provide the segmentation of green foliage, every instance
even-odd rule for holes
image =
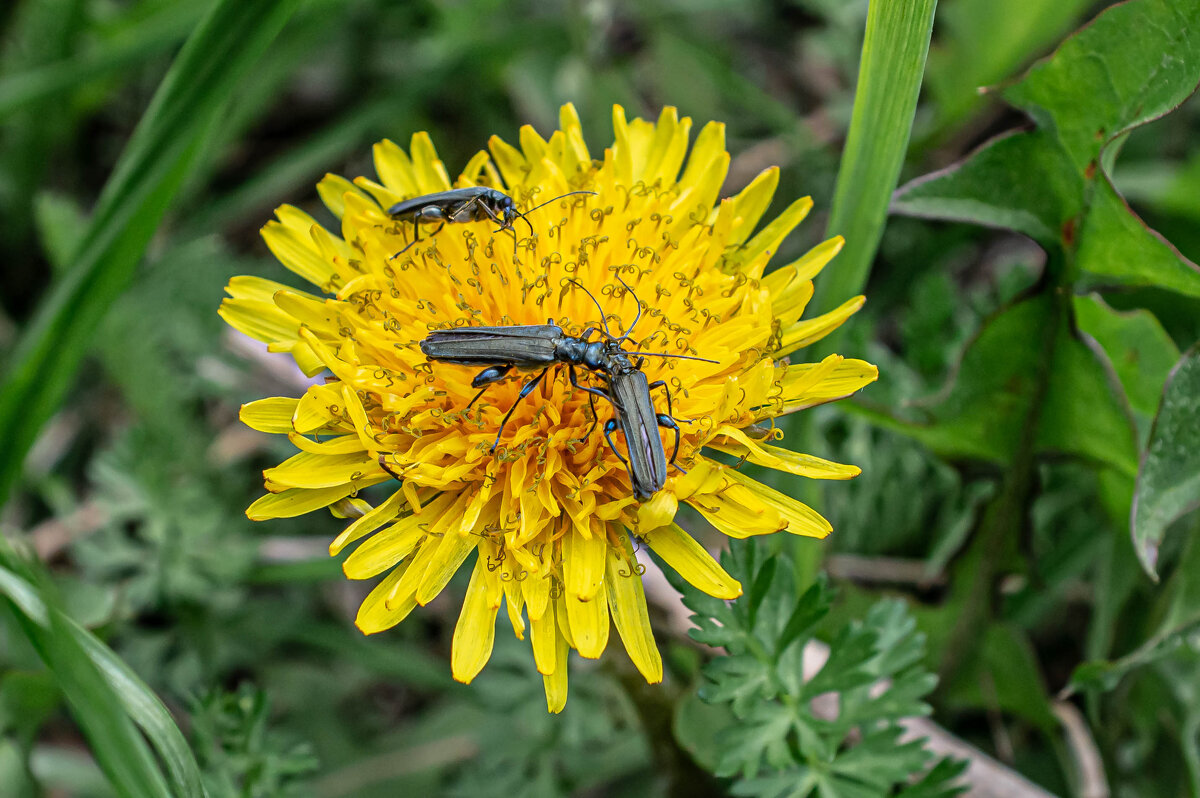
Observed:
[[[1034,449],[1041,452],[1073,455],[1100,462],[1132,476],[1137,458],[1131,418],[1111,385],[1113,381],[1105,367],[1058,315],[1051,296],[1041,294],[1019,301],[991,319],[967,349],[955,370],[954,381],[934,402],[912,408],[923,413],[920,421],[901,421],[880,410],[873,418],[920,441],[938,453],[951,458],[967,457],[1010,465],[1024,444],[1023,435],[1034,417]],[[1047,379],[1048,370],[1053,369],[1053,379]]]
[[[6,497],[22,461],[41,426],[65,396],[95,328],[111,302],[128,284],[150,239],[175,194],[192,169],[205,138],[219,119],[229,93],[281,28],[299,0],[248,2],[220,2],[198,27],[162,84],[105,188],[91,222],[78,247],[74,264],[33,322],[10,358],[0,389],[0,448],[9,453],[0,463],[0,502]]]
[[[896,207],[904,212],[1006,227],[1029,235],[1050,250],[1050,281],[1074,287],[1149,285],[1195,296],[1200,292],[1200,270],[1143,225],[1116,192],[1107,174],[1125,133],[1171,111],[1195,89],[1200,78],[1200,47],[1189,33],[1200,27],[1200,13],[1171,3],[1142,0],[1112,8],[1003,93],[1006,98],[1035,118],[1037,129],[1000,138],[954,169],[912,183],[899,192]],[[1114,325],[1094,304],[1062,308],[1046,293],[1041,318],[1017,318],[1014,314],[1035,306],[1030,300],[994,321],[969,351],[936,424],[904,428],[936,450],[949,454],[1011,462],[1014,446],[1022,446],[1021,429],[1037,428],[1031,448],[1072,454],[1102,462],[1120,472],[1133,473],[1131,440],[1136,441],[1135,426],[1120,407],[1126,400],[1144,409],[1172,346],[1151,329],[1142,333],[1140,347],[1160,365],[1131,375],[1129,357],[1139,358],[1130,321],[1118,339]],[[1121,388],[1106,384],[1105,368],[1079,342],[1070,317],[1075,310],[1083,310],[1082,325],[1098,329],[1119,369]],[[1153,575],[1162,521],[1148,529],[1135,517],[1135,540],[1145,567]],[[1038,349],[1025,347],[1026,363],[1003,355],[996,347],[1019,350],[1021,339],[1041,342]],[[1001,398],[1002,423],[995,424],[995,409],[978,400],[983,394]],[[1167,516],[1177,516],[1191,497]],[[989,365],[1006,361],[1006,371]],[[970,418],[971,413],[987,412],[987,417]],[[1059,331],[1046,332],[1046,322]]]
[[[517,794],[541,798],[562,798],[607,784],[633,784],[644,779],[649,762],[645,734],[630,696],[616,682],[598,675],[574,672],[571,677],[571,711],[558,718],[547,715],[541,679],[531,667],[528,651],[512,644],[497,651],[469,704],[444,707],[439,711],[460,717],[456,726],[473,741],[479,753],[450,780],[446,795],[502,798]],[[636,794],[631,786],[621,788],[622,794]]]
[[[98,763],[119,796],[167,795],[169,778],[171,795],[202,796],[196,764],[176,725],[159,699],[110,649],[63,614],[45,587],[35,565],[23,561],[6,542],[0,540],[0,591],[11,607],[17,621],[65,697],[89,739]],[[166,778],[134,724],[144,730],[167,768]]]
[[[126,611],[135,613],[183,604],[208,605],[217,610],[234,606],[244,598],[236,586],[247,578],[256,552],[243,524],[231,524],[213,499],[220,486],[189,481],[181,470],[150,461],[143,455],[157,449],[157,442],[136,431],[93,461],[92,473],[96,501],[105,518],[102,528],[74,544],[73,551],[83,573],[100,584],[119,585]]]
[[[303,777],[316,769],[318,763],[308,744],[294,741],[271,728],[269,701],[262,690],[243,684],[235,692],[215,692],[199,697],[191,710],[193,744],[204,773],[205,790],[209,798],[261,798],[306,794],[301,788]]]
[[[1160,545],[1169,524],[1187,512],[1200,506],[1200,424],[1196,423],[1200,415],[1200,348],[1194,347],[1184,355],[1169,376],[1138,478],[1133,507],[1133,531],[1135,547],[1146,570],[1154,575]]]
[[[960,0],[941,4],[935,26],[941,36],[930,52],[929,88],[936,100],[938,130],[954,124],[986,101],[977,88],[1004,81],[1025,61],[1059,39],[1091,4],[1085,0],[1029,0],[1022,5],[1020,14],[988,0]]]
[[[881,235],[891,193],[895,189],[906,150],[930,42],[936,0],[919,0],[900,4],[870,3],[853,115],[842,159],[827,234],[843,236],[848,240],[837,269],[820,281],[814,296],[814,306],[823,313],[858,293],[864,284]],[[836,337],[822,344],[823,352],[835,347]]]
[[[170,0],[24,0],[0,10],[0,329],[4,488],[24,469],[4,509],[4,536],[38,548],[47,568],[6,559],[0,631],[0,785],[17,795],[209,794],[424,795],[872,795],[951,796],[957,764],[942,760],[914,785],[906,779],[930,764],[916,743],[896,741],[897,716],[931,707],[938,724],[1058,795],[1082,790],[1053,705],[1063,688],[1082,706],[1112,795],[1200,795],[1200,699],[1196,696],[1200,565],[1193,374],[1200,327],[1200,114],[1189,94],[1200,80],[1196,4],[1149,0],[1118,4],[1028,0],[1017,13],[989,0],[884,4],[833,0],[571,4],[432,2],[177,3]],[[446,661],[461,585],[390,633],[364,638],[351,624],[361,594],[324,550],[337,524],[318,516],[253,526],[242,512],[281,453],[236,423],[237,404],[268,394],[296,395],[296,374],[235,354],[213,310],[231,273],[295,280],[267,261],[255,232],[284,201],[324,214],[312,186],[323,173],[370,174],[370,143],[429,129],[446,164],[462,163],[494,132],[511,139],[521,123],[547,132],[562,101],[577,103],[590,141],[604,140],[613,101],[642,116],[671,103],[696,121],[725,120],[733,159],[726,195],[767,165],[781,165],[780,198],[814,195],[815,217],[780,246],[783,263],[830,230],[848,234],[847,248],[818,278],[819,304],[859,292],[870,265],[867,308],[844,327],[837,352],[880,364],[881,378],[849,413],[846,402],[802,413],[805,439],[783,445],[864,467],[855,481],[820,484],[772,472],[771,485],[814,504],[836,527],[826,546],[769,539],[792,558],[740,546],[728,561],[748,593],[733,605],[691,595],[711,649],[673,631],[660,596],[650,608],[668,670],[663,685],[646,686],[619,654],[573,665],[568,711],[549,717],[526,649],[501,635],[490,667],[468,688],[451,681]],[[830,643],[832,660],[809,682],[799,679],[800,649],[817,637]],[[901,174],[908,182],[883,218],[889,193]],[[876,695],[864,686],[890,674],[892,689]],[[846,714],[816,710],[835,695]]]
[[[1073,251],[1072,272],[1087,286],[1158,286],[1194,296],[1200,295],[1200,270],[1152,234],[1120,199],[1106,174],[1126,132],[1172,111],[1194,91],[1200,79],[1200,51],[1195,34],[1200,25],[1200,9],[1163,0],[1136,0],[1116,6],[1103,14],[1002,94],[1009,102],[1031,114],[1038,129],[1007,135],[986,146],[958,167],[909,184],[898,193],[894,208],[905,213],[1005,227],[1024,233],[1047,247]]]
[[[823,578],[798,595],[789,558],[783,555],[764,557],[757,543],[735,542],[721,560],[727,571],[749,588],[745,597],[730,604],[707,596],[676,579],[697,627],[690,635],[701,643],[726,651],[702,669],[708,682],[699,692],[705,702],[730,705],[732,722],[716,734],[716,775],[737,778],[733,794],[760,796],[854,795],[859,796],[890,796],[929,767],[931,757],[919,741],[900,742],[900,719],[928,714],[929,708],[921,699],[933,690],[937,679],[923,668],[924,640],[900,601],[876,603],[861,622],[854,621],[831,632],[828,658],[811,677],[804,677],[805,649],[830,611],[832,595]],[[956,794],[947,785],[959,770],[945,765],[921,789],[933,794]]]

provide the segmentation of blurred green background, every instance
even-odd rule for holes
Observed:
[[[670,674],[666,685],[646,689],[618,650],[574,670],[567,713],[548,717],[528,650],[501,631],[493,660],[470,689],[450,682],[447,657],[458,602],[441,600],[388,633],[365,640],[351,623],[365,586],[347,583],[324,549],[341,524],[324,513],[253,526],[242,511],[261,491],[261,471],[290,454],[290,445],[248,431],[236,419],[241,402],[303,391],[299,376],[236,338],[215,315],[229,276],[254,273],[296,285],[256,235],[277,204],[294,203],[325,219],[313,186],[327,172],[371,176],[370,144],[428,129],[452,175],[494,133],[514,142],[520,124],[553,131],[561,103],[575,103],[594,153],[611,140],[611,104],[652,119],[668,104],[696,122],[725,121],[733,162],[723,195],[733,194],[770,164],[783,169],[773,212],[810,193],[816,209],[779,255],[781,264],[824,238],[853,104],[868,4],[859,0],[564,2],[308,0],[261,23],[287,23],[240,80],[225,86],[191,75],[214,120],[178,139],[179,186],[162,219],[137,215],[119,228],[149,244],[127,291],[83,283],[75,295],[111,290],[95,332],[74,343],[83,365],[63,382],[66,397],[40,433],[2,515],[5,534],[45,561],[65,612],[104,641],[166,702],[190,740],[211,795],[724,795],[733,784],[712,774],[701,743],[679,723],[709,655],[660,609],[658,629]],[[1030,237],[967,223],[891,216],[869,275],[867,307],[848,324],[837,351],[879,364],[882,378],[854,401],[813,411],[783,445],[864,467],[858,480],[822,486],[762,473],[778,488],[810,498],[836,527],[829,541],[793,551],[798,577],[823,569],[838,590],[828,629],[861,617],[879,596],[902,596],[928,639],[927,666],[942,678],[930,700],[937,723],[1055,794],[1079,794],[1090,777],[1076,731],[1101,755],[1100,777],[1113,795],[1185,795],[1200,790],[1200,661],[1194,512],[1160,538],[1157,585],[1140,569],[1128,530],[1132,471],[1096,464],[1101,428],[1088,448],[1006,462],[947,443],[943,398],[991,419],[987,374],[1017,367],[1029,342],[997,331],[982,363],[962,360],[965,348],[1014,299],[1041,290],[1058,267]],[[22,0],[0,8],[0,348],[11,353],[55,284],[109,243],[82,239],[116,163],[174,58],[211,5],[160,0]],[[945,0],[938,6],[929,57],[900,183],[954,164],[997,133],[1031,126],[1030,118],[982,87],[1010,81],[1109,4],[1071,0]],[[0,786],[0,795],[111,795],[64,701],[63,675],[46,669],[14,606],[0,610]],[[1101,342],[1123,383],[1124,411],[1144,450],[1169,368],[1200,336],[1198,294],[1141,284],[1093,299],[1079,283],[1070,322]],[[1111,176],[1134,210],[1193,262],[1200,256],[1200,106],[1195,100],[1122,138]],[[1063,396],[1092,392],[1092,383],[1065,383]],[[1092,414],[1086,401],[1062,412]],[[1035,186],[1039,169],[1020,164]]]

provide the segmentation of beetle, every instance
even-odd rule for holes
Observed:
[[[512,197],[496,189],[482,186],[472,186],[419,196],[396,203],[386,210],[387,215],[398,221],[411,222],[414,226],[414,240],[392,257],[402,254],[421,240],[419,233],[421,223],[441,222],[440,226],[429,235],[435,235],[448,223],[464,223],[491,220],[500,225],[495,232],[512,231],[517,218],[525,220],[533,234],[532,224],[528,222],[527,214],[564,197],[579,194],[595,195],[590,191],[571,191],[553,198],[524,212],[518,211]],[[513,231],[515,244],[516,235]]]
[[[601,311],[602,329],[591,326],[575,337],[549,319],[545,325],[480,326],[434,331],[419,343],[422,351],[430,359],[453,364],[486,366],[472,379],[472,387],[481,389],[466,407],[470,408],[491,385],[501,381],[513,370],[541,370],[523,385],[517,399],[504,417],[490,451],[496,450],[505,427],[520,402],[528,396],[556,363],[567,365],[571,385],[589,394],[595,428],[597,417],[595,396],[603,397],[613,405],[616,415],[604,425],[605,440],[629,470],[635,495],[641,500],[649,498],[665,484],[667,466],[676,462],[682,432],[671,414],[671,394],[664,380],[651,383],[641,369],[645,357],[662,357],[717,362],[703,358],[663,353],[625,351],[620,344],[628,340],[641,316],[641,302],[633,322],[622,336],[615,336],[608,330],[602,309],[592,294],[584,290]],[[607,389],[581,384],[578,380],[577,365],[607,380]],[[675,438],[672,456],[668,464],[656,426],[673,430]],[[657,413],[649,392],[661,386],[667,393],[668,414]],[[610,435],[619,427],[624,435],[629,453],[628,460],[617,450]],[[637,295],[617,276],[636,301]],[[598,332],[604,337],[590,340]]]

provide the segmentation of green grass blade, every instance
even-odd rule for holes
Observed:
[[[859,293],[864,286],[883,231],[891,195],[897,184],[910,134],[930,42],[936,0],[914,0],[910,2],[874,2],[870,4],[851,123],[839,171],[827,234],[844,236],[847,244],[835,262],[816,282],[816,291],[812,305],[818,312],[826,311]],[[819,345],[822,352],[833,349],[838,336],[836,332]]]
[[[294,11],[300,0],[221,0],[187,41],[165,78],[106,185],[67,277],[56,285],[21,338],[8,364],[0,390],[0,505],[5,501],[26,454],[42,425],[59,406],[87,349],[92,333],[112,301],[127,286],[150,239],[187,174],[196,166],[197,156],[210,129],[219,123],[228,97]]]
[[[143,731],[155,749],[166,768],[173,796],[203,798],[204,794],[198,766],[187,741],[167,708],[154,692],[108,647],[92,634],[71,620],[65,619],[65,627],[74,637],[78,646],[88,655],[115,693],[123,709]]]
[[[118,795],[134,798],[171,795],[202,796],[200,791],[171,792],[147,744],[122,706],[122,702],[80,643],[73,628],[64,616],[44,600],[42,592],[25,573],[26,569],[5,542],[0,550],[0,592],[12,606],[22,629],[61,689],[89,743],[97,762]],[[194,771],[194,787],[199,788],[199,771]]]

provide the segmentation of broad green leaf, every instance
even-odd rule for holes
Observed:
[[[1022,80],[1004,91],[1005,98],[1029,112],[1044,130],[1053,130],[1077,170],[1082,173],[1097,159],[1102,148],[1125,131],[1170,112],[1191,95],[1200,81],[1200,4],[1170,0],[1133,0],[1110,7],[1065,41],[1052,56],[1035,65]]]
[[[930,49],[927,81],[935,106],[938,127],[953,125],[983,102],[979,88],[997,83],[1009,77],[1025,61],[1059,39],[1093,3],[1088,0],[1023,0],[1018,14],[1011,7],[993,0],[958,0],[940,5],[936,21],[938,39]]]
[[[1116,380],[1096,356],[1052,310],[1053,298],[1041,295],[1018,302],[991,319],[966,350],[951,385],[928,403],[914,405],[906,420],[889,411],[862,409],[877,423],[916,438],[944,457],[980,459],[1004,465],[1011,464],[1027,424],[1036,419],[1035,450],[1048,454],[1064,454],[1102,462],[1131,475],[1136,469],[1136,453],[1132,422],[1118,392],[1114,391]],[[1044,371],[1048,373],[1045,395],[1038,394]]]
[[[1200,505],[1200,344],[1184,354],[1169,376],[1137,478],[1132,515],[1132,534],[1135,548],[1146,572],[1155,580],[1159,548],[1167,529],[1173,521]]]
[[[1200,268],[1185,257],[1159,234],[1147,227],[1116,191],[1108,177],[1103,175],[1097,180],[1090,207],[1079,235],[1079,246],[1076,256],[1076,267],[1081,273],[1081,287],[1119,287],[1154,286],[1200,298]]]
[[[819,311],[829,310],[858,293],[865,284],[885,223],[891,194],[896,185],[907,148],[930,41],[936,0],[913,0],[907,3],[870,3],[852,117],[841,162],[827,234],[846,236],[846,246],[838,259],[838,267],[826,273],[817,283],[813,306]],[[823,346],[834,347],[834,341],[827,339]]]
[[[298,5],[298,0],[221,0],[193,33],[168,72],[104,189],[69,273],[55,286],[30,323],[8,361],[0,393],[0,504],[5,500],[27,452],[43,423],[52,415],[71,386],[76,369],[89,348],[92,333],[114,299],[131,280],[145,248],[185,177],[196,166],[197,154],[233,90]]]
[[[1080,330],[1095,339],[1110,359],[1132,408],[1140,414],[1152,417],[1157,408],[1163,385],[1170,370],[1179,357],[1178,348],[1154,315],[1144,310],[1121,312],[1113,309],[1097,296],[1074,297],[1075,318]]]
[[[957,165],[911,182],[896,192],[894,212],[1008,228],[1028,235],[1046,247],[1056,247],[1073,254],[1072,277],[1087,286],[1154,286],[1200,297],[1200,269],[1181,256],[1130,211],[1105,175],[1126,133],[1175,109],[1200,84],[1200,5],[1162,0],[1132,0],[1106,10],[1004,92],[1004,98],[1031,114],[1038,128],[997,138]]]
[[[1070,168],[1054,145],[1051,134],[1035,130],[1003,135],[986,144],[960,164],[911,181],[897,191],[892,207],[893,212],[927,218],[951,220],[1009,229],[1025,234],[1044,246],[1062,245],[1064,221],[1082,210],[1084,180]]]

